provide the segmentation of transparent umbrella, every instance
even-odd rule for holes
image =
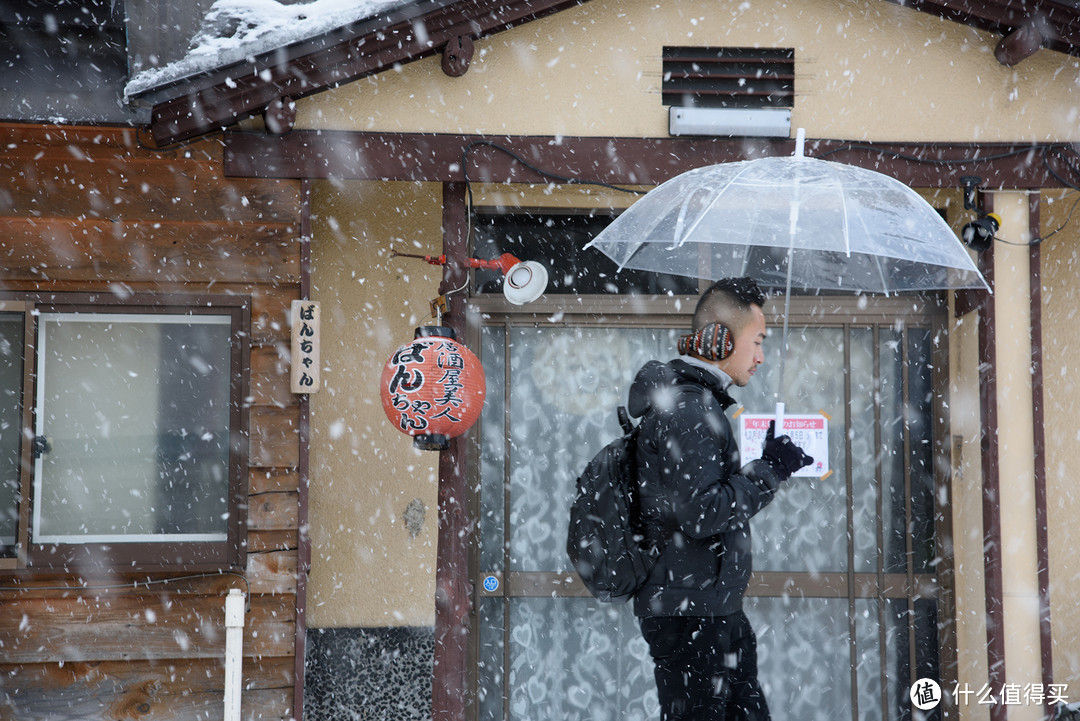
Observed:
[[[902,182],[880,173],[839,163],[803,157],[801,129],[793,156],[764,158],[702,167],[676,176],[644,195],[585,247],[599,249],[621,268],[629,268],[713,279],[734,276],[750,276],[766,287],[785,288],[789,300],[791,289],[883,293],[988,287],[963,244],[941,216],[924,198]],[[786,356],[787,338],[786,308],[781,359]],[[781,360],[780,383],[784,380]]]

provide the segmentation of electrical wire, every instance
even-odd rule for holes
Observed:
[[[1051,164],[1051,153],[1055,153],[1053,157],[1066,165],[1073,175],[1080,179],[1080,168],[1063,155],[1068,152],[1080,158],[1075,148],[1066,144],[1055,144],[1044,146],[1040,149],[1036,146],[1015,149],[993,155],[959,158],[941,158],[923,157],[879,147],[853,143],[847,143],[812,157],[822,159],[839,152],[852,151],[861,151],[885,155],[892,158],[930,165],[950,166],[961,165],[970,165],[1018,157],[1038,152],[1046,171],[1051,175],[1064,187],[1080,190],[1080,181],[1074,182],[1061,175]]]
[[[1001,153],[973,158],[927,158],[871,146],[849,143],[815,156],[820,159],[839,152],[853,150],[879,153],[895,158],[924,164],[948,166],[955,165],[968,165],[1011,158],[1031,154],[1036,147],[1021,148]],[[1064,187],[1080,191],[1080,183],[1071,181],[1056,170],[1051,160],[1056,160],[1063,164],[1073,176],[1080,178],[1080,166],[1073,162],[1066,154],[1080,158],[1080,153],[1070,144],[1050,144],[1042,147],[1039,153],[1044,168],[1056,181]],[[994,236],[995,241],[1014,246],[1034,246],[1040,244],[1065,228],[1069,223],[1080,199],[1079,197],[1071,207],[1065,221],[1059,227],[1047,234],[1026,243],[1015,242]]]
[[[938,165],[961,165],[1005,159],[1031,153],[1035,148],[1031,147],[1013,150],[998,154],[971,158],[933,158],[923,157],[891,150],[885,148],[851,143],[847,143],[820,154],[811,156],[820,159],[841,152],[852,150],[857,150],[887,155],[891,157],[920,163]]]
[[[462,169],[466,186],[470,196],[470,206],[472,201],[468,168],[468,154],[473,148],[483,146],[490,147],[506,154],[525,167],[545,177],[564,184],[598,186],[630,194],[643,195],[648,191],[611,184],[599,181],[590,181],[557,174],[534,165],[518,154],[506,147],[489,140],[475,140],[467,144],[462,150]]]
[[[1007,245],[1025,247],[1037,246],[1065,228],[1070,222],[1073,214],[1078,204],[1080,204],[1080,196],[1077,196],[1070,209],[1065,220],[1060,226],[1049,233],[1025,243],[1010,241],[1000,237],[995,236],[994,240],[1003,244]]]
[[[236,572],[226,571],[218,573],[211,572],[161,579],[141,581],[135,581],[128,583],[114,583],[79,586],[69,585],[43,586],[11,587],[0,587],[0,592],[24,592],[48,590],[53,591],[69,591],[102,590],[136,588],[141,586],[148,587],[155,585],[161,585],[183,581],[214,577],[231,576],[241,579],[245,584],[247,598],[251,596],[250,582],[245,576]]]

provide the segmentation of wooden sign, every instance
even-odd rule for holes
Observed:
[[[292,393],[307,394],[318,392],[321,388],[320,373],[320,305],[317,301],[303,300],[293,300],[291,308],[291,326],[292,330],[291,349],[292,356],[291,379],[291,389]]]

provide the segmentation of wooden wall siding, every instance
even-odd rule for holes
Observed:
[[[247,566],[241,574],[196,578],[175,574],[151,586],[133,585],[148,576],[95,578],[18,573],[0,574],[0,718],[35,720],[78,719],[212,720],[223,718],[224,598],[231,587],[250,592],[244,637],[244,685],[242,711],[244,719],[283,719],[291,717],[294,690],[298,527],[299,403],[289,391],[287,308],[300,291],[300,203],[299,182],[224,178],[219,143],[213,140],[162,152],[142,148],[133,130],[0,124],[0,289],[235,294],[251,298],[251,373],[250,377]]]

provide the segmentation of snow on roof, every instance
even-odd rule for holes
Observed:
[[[243,61],[267,52],[318,36],[389,10],[409,5],[413,0],[314,0],[310,2],[286,5],[276,0],[216,0],[203,19],[200,29],[192,39],[186,56],[179,60],[160,67],[143,70],[134,75],[125,87],[125,99],[178,80]]]

